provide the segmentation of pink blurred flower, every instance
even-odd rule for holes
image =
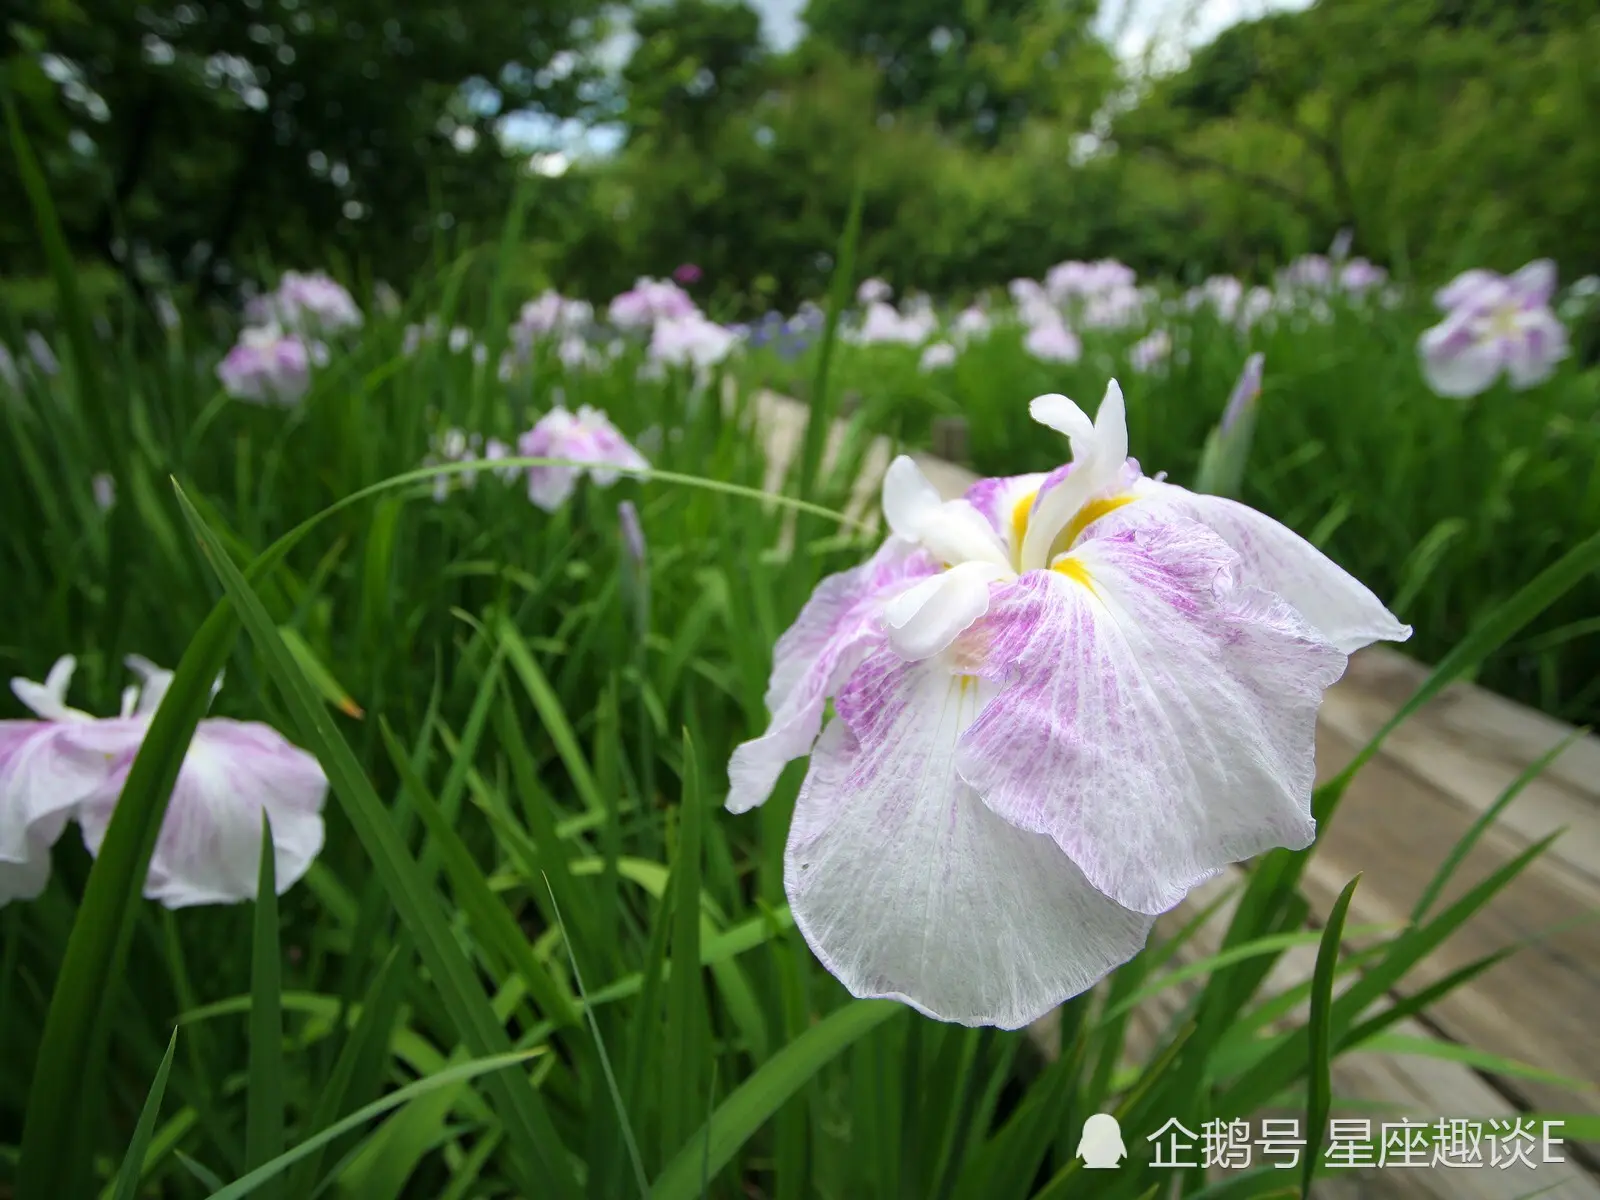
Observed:
[[[309,387],[312,351],[300,337],[285,333],[275,325],[243,329],[238,341],[218,365],[216,373],[225,390],[234,398],[260,403],[294,404],[303,396]]]
[[[1129,349],[1129,361],[1134,370],[1143,373],[1150,372],[1167,361],[1172,351],[1172,336],[1165,330],[1157,329],[1136,343]]]
[[[890,304],[880,301],[873,301],[868,304],[862,323],[850,339],[862,344],[895,343],[910,345],[921,345],[937,332],[938,320],[930,307],[908,305],[908,310],[903,313]]]
[[[363,315],[348,290],[323,272],[303,273],[287,270],[275,291],[252,301],[246,310],[248,318],[257,323],[273,322],[296,332],[326,336],[357,328],[363,324]]]
[[[678,283],[686,287],[691,286],[702,279],[703,273],[700,267],[692,263],[685,263],[675,269],[672,277]]]
[[[649,464],[600,410],[584,405],[575,416],[563,407],[554,408],[517,440],[520,457],[569,460],[586,466],[553,465],[528,467],[529,500],[544,510],[554,512],[570,498],[580,477],[586,473],[597,486],[606,487],[614,483],[622,471],[647,469]]]
[[[992,322],[987,312],[978,305],[971,305],[959,313],[953,322],[951,328],[952,339],[959,344],[965,344],[971,340],[986,338],[991,331]]]
[[[538,297],[524,304],[512,329],[512,340],[523,349],[550,335],[580,332],[592,323],[594,315],[593,306],[585,301],[567,298],[552,289],[548,289]]]
[[[691,297],[672,281],[640,277],[632,289],[615,297],[609,306],[608,315],[611,322],[621,328],[643,330],[651,327],[659,320],[685,317],[698,310]]]
[[[1032,356],[1045,362],[1076,363],[1082,356],[1081,342],[1057,314],[1051,319],[1041,320],[1032,327],[1024,338],[1024,348]]]
[[[654,326],[648,351],[651,360],[664,366],[688,366],[700,369],[707,369],[725,360],[741,340],[735,332],[705,317],[697,311],[681,317],[660,319]]]
[[[1509,277],[1482,270],[1467,271],[1436,294],[1436,304],[1447,312],[1442,321],[1422,334],[1419,345],[1422,372],[1430,387],[1439,395],[1463,398],[1483,393],[1504,373],[1513,389],[1524,390],[1546,381],[1569,352],[1567,330],[1549,306],[1556,288],[1556,267],[1551,260],[1534,260]]]
[[[115,479],[111,474],[102,472],[94,475],[91,481],[92,490],[96,506],[102,511],[107,511],[114,506],[116,499]]]
[[[865,280],[858,286],[856,293],[857,303],[865,306],[885,303],[893,294],[893,289],[888,283],[880,278],[873,277]]]
[[[950,343],[941,341],[930,344],[924,349],[919,362],[919,370],[926,373],[950,367],[957,361],[958,353],[957,348]]]

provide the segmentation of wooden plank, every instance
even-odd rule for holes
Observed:
[[[1581,875],[1554,861],[1534,863],[1441,947],[1409,972],[1402,988],[1409,994],[1502,947],[1538,937],[1539,941],[1428,1008],[1427,1019],[1456,1041],[1555,1072],[1592,1081],[1600,1074],[1600,1034],[1592,1018],[1600,999],[1600,922],[1573,922],[1574,915],[1600,904],[1600,893]],[[1349,918],[1355,923],[1404,921],[1447,854],[1477,815],[1381,752],[1353,781],[1337,814],[1322,834],[1302,886],[1317,915],[1324,914],[1349,878],[1363,872]],[[1528,846],[1527,838],[1497,822],[1462,863],[1432,911],[1436,912]],[[1505,1080],[1501,1089],[1544,1111],[1600,1113],[1600,1092],[1573,1092],[1523,1080]],[[1319,774],[1326,778],[1345,765],[1362,744],[1323,724],[1318,735]]]
[[[1474,818],[1486,810],[1528,765],[1572,735],[1570,728],[1469,684],[1453,684],[1388,737],[1381,755]],[[1571,886],[1590,898],[1587,907],[1600,903],[1600,738],[1587,734],[1575,741],[1530,784],[1497,821],[1499,826],[1520,836],[1525,845],[1565,829],[1548,857],[1576,876]],[[1373,646],[1354,656],[1344,679],[1327,693],[1319,723],[1347,743],[1363,745],[1426,678],[1427,669],[1387,646]]]

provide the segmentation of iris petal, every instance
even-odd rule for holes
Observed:
[[[1019,1028],[1089,987],[1144,946],[1152,919],[1124,909],[1097,892],[1048,838],[1020,830],[988,810],[952,769],[956,739],[983,697],[937,667],[906,664],[885,647],[865,661],[839,701],[840,715],[822,732],[796,807],[785,858],[785,885],[796,923],[821,962],[856,996],[896,998],[939,1020]]]
[[[774,651],[774,665],[766,697],[771,719],[765,733],[736,747],[730,763],[730,791],[725,805],[731,812],[744,812],[765,802],[786,764],[809,752],[818,735],[826,702],[859,662],[870,639],[881,636],[877,630],[886,600],[938,568],[927,554],[902,538],[891,537],[871,560],[851,570],[828,577],[820,583],[791,628],[780,639]]]
[[[1346,658],[1276,595],[1236,585],[1239,558],[1219,537],[1196,522],[1150,521],[1080,543],[1069,561],[1072,573],[1035,572],[996,592],[985,625],[991,636],[985,673],[1008,684],[962,737],[957,769],[997,815],[1022,829],[1050,836],[1101,891],[1132,910],[1158,914],[1176,905],[1188,890],[1224,866],[1277,846],[1304,847],[1315,834],[1310,811],[1315,719],[1323,691],[1343,673]]]
[[[213,718],[200,722],[181,767],[151,861],[144,895],[171,908],[254,899],[258,875],[263,812],[270,818],[278,892],[284,892],[303,876],[323,846],[324,828],[321,814],[328,783],[316,759],[265,725]],[[83,798],[78,815],[90,854],[98,854],[146,723],[103,721],[71,729],[75,744],[115,755],[114,767],[99,787]]]

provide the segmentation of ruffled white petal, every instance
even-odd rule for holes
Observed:
[[[823,965],[856,996],[895,998],[938,1020],[1018,1029],[1088,988],[1143,947],[1152,922],[1098,894],[1049,838],[1024,832],[994,816],[956,775],[951,761],[956,738],[978,709],[979,694],[935,666],[905,664],[885,649],[870,657],[840,699],[840,715],[823,731],[798,800],[785,857],[785,884],[796,924]]]
[[[1568,339],[1566,328],[1558,318],[1547,309],[1540,308],[1525,313],[1519,318],[1517,336],[1509,340],[1505,355],[1507,373],[1512,387],[1522,391],[1537,386],[1549,379],[1568,352]]]
[[[1241,582],[1280,595],[1327,640],[1346,654],[1378,641],[1406,641],[1413,629],[1397,620],[1373,592],[1295,532],[1266,515],[1230,499],[1191,492],[1175,485],[1144,479],[1134,486],[1142,509],[1150,506],[1171,517],[1196,520],[1218,534],[1240,557]],[[1117,513],[1105,519],[1107,532],[1118,527]],[[1123,509],[1130,519],[1138,519],[1139,514]]]
[[[787,763],[808,753],[819,732],[826,702],[858,663],[870,638],[878,637],[884,604],[896,593],[938,569],[925,552],[900,537],[890,537],[869,562],[824,579],[774,649],[774,665],[765,701],[772,718],[765,733],[736,747],[729,765],[730,789],[725,807],[738,814],[766,801]]]
[[[271,822],[277,890],[282,894],[303,876],[323,846],[324,828],[321,814],[328,782],[316,760],[265,725],[215,718],[201,721],[181,767],[151,862],[144,895],[171,908],[236,902],[256,897],[263,810]],[[137,743],[123,750],[106,780],[82,800],[78,816],[88,850],[97,855],[134,757]],[[98,722],[72,735],[81,746],[103,745],[112,725],[134,723]]]
[[[104,781],[111,767],[107,756],[78,747],[71,734],[97,724],[89,721],[0,721],[0,904],[38,896],[49,878],[51,848],[69,823],[81,799]]]
[[[1554,297],[1558,280],[1557,264],[1552,259],[1538,259],[1528,263],[1509,276],[1509,283],[1520,301],[1525,305],[1534,306],[1548,305]]]
[[[1422,373],[1430,388],[1439,395],[1454,398],[1466,398],[1480,394],[1492,386],[1505,364],[1500,348],[1494,339],[1475,340],[1459,346],[1460,334],[1448,321],[1423,333],[1419,347]]]
[[[1302,849],[1315,836],[1310,807],[1316,714],[1324,690],[1342,674],[1346,659],[1275,595],[1235,585],[1239,558],[1220,538],[1196,522],[1150,521],[1080,542],[1072,557],[1075,575],[1039,571],[996,591],[985,627],[992,637],[986,668],[1009,684],[963,736],[955,764],[962,776],[1001,819],[1054,840],[1096,888],[1128,908],[1154,914],[1175,907],[1191,888],[1225,866],[1278,846]]]

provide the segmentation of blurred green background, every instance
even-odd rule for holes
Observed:
[[[403,287],[441,248],[497,228],[520,178],[532,186],[532,218],[510,273],[514,285],[606,299],[642,273],[665,274],[686,260],[702,266],[718,314],[786,307],[818,291],[857,176],[867,188],[860,270],[945,296],[984,287],[1068,258],[1118,258],[1147,275],[1255,274],[1351,229],[1354,249],[1404,277],[1437,278],[1476,264],[1508,270],[1535,256],[1555,257],[1568,279],[1600,269],[1599,14],[1586,0],[1327,0],[1228,25],[1240,5],[1153,0],[824,0],[745,3],[691,0],[626,8],[576,0],[317,4],[316,0],[12,0],[1,36],[6,75],[42,153],[70,241],[83,262],[150,287],[180,285],[214,296],[272,264],[326,264]],[[24,205],[0,209],[0,253],[14,306],[31,307],[18,278],[42,273],[40,250]],[[0,195],[21,196],[11,153],[0,154]]]

